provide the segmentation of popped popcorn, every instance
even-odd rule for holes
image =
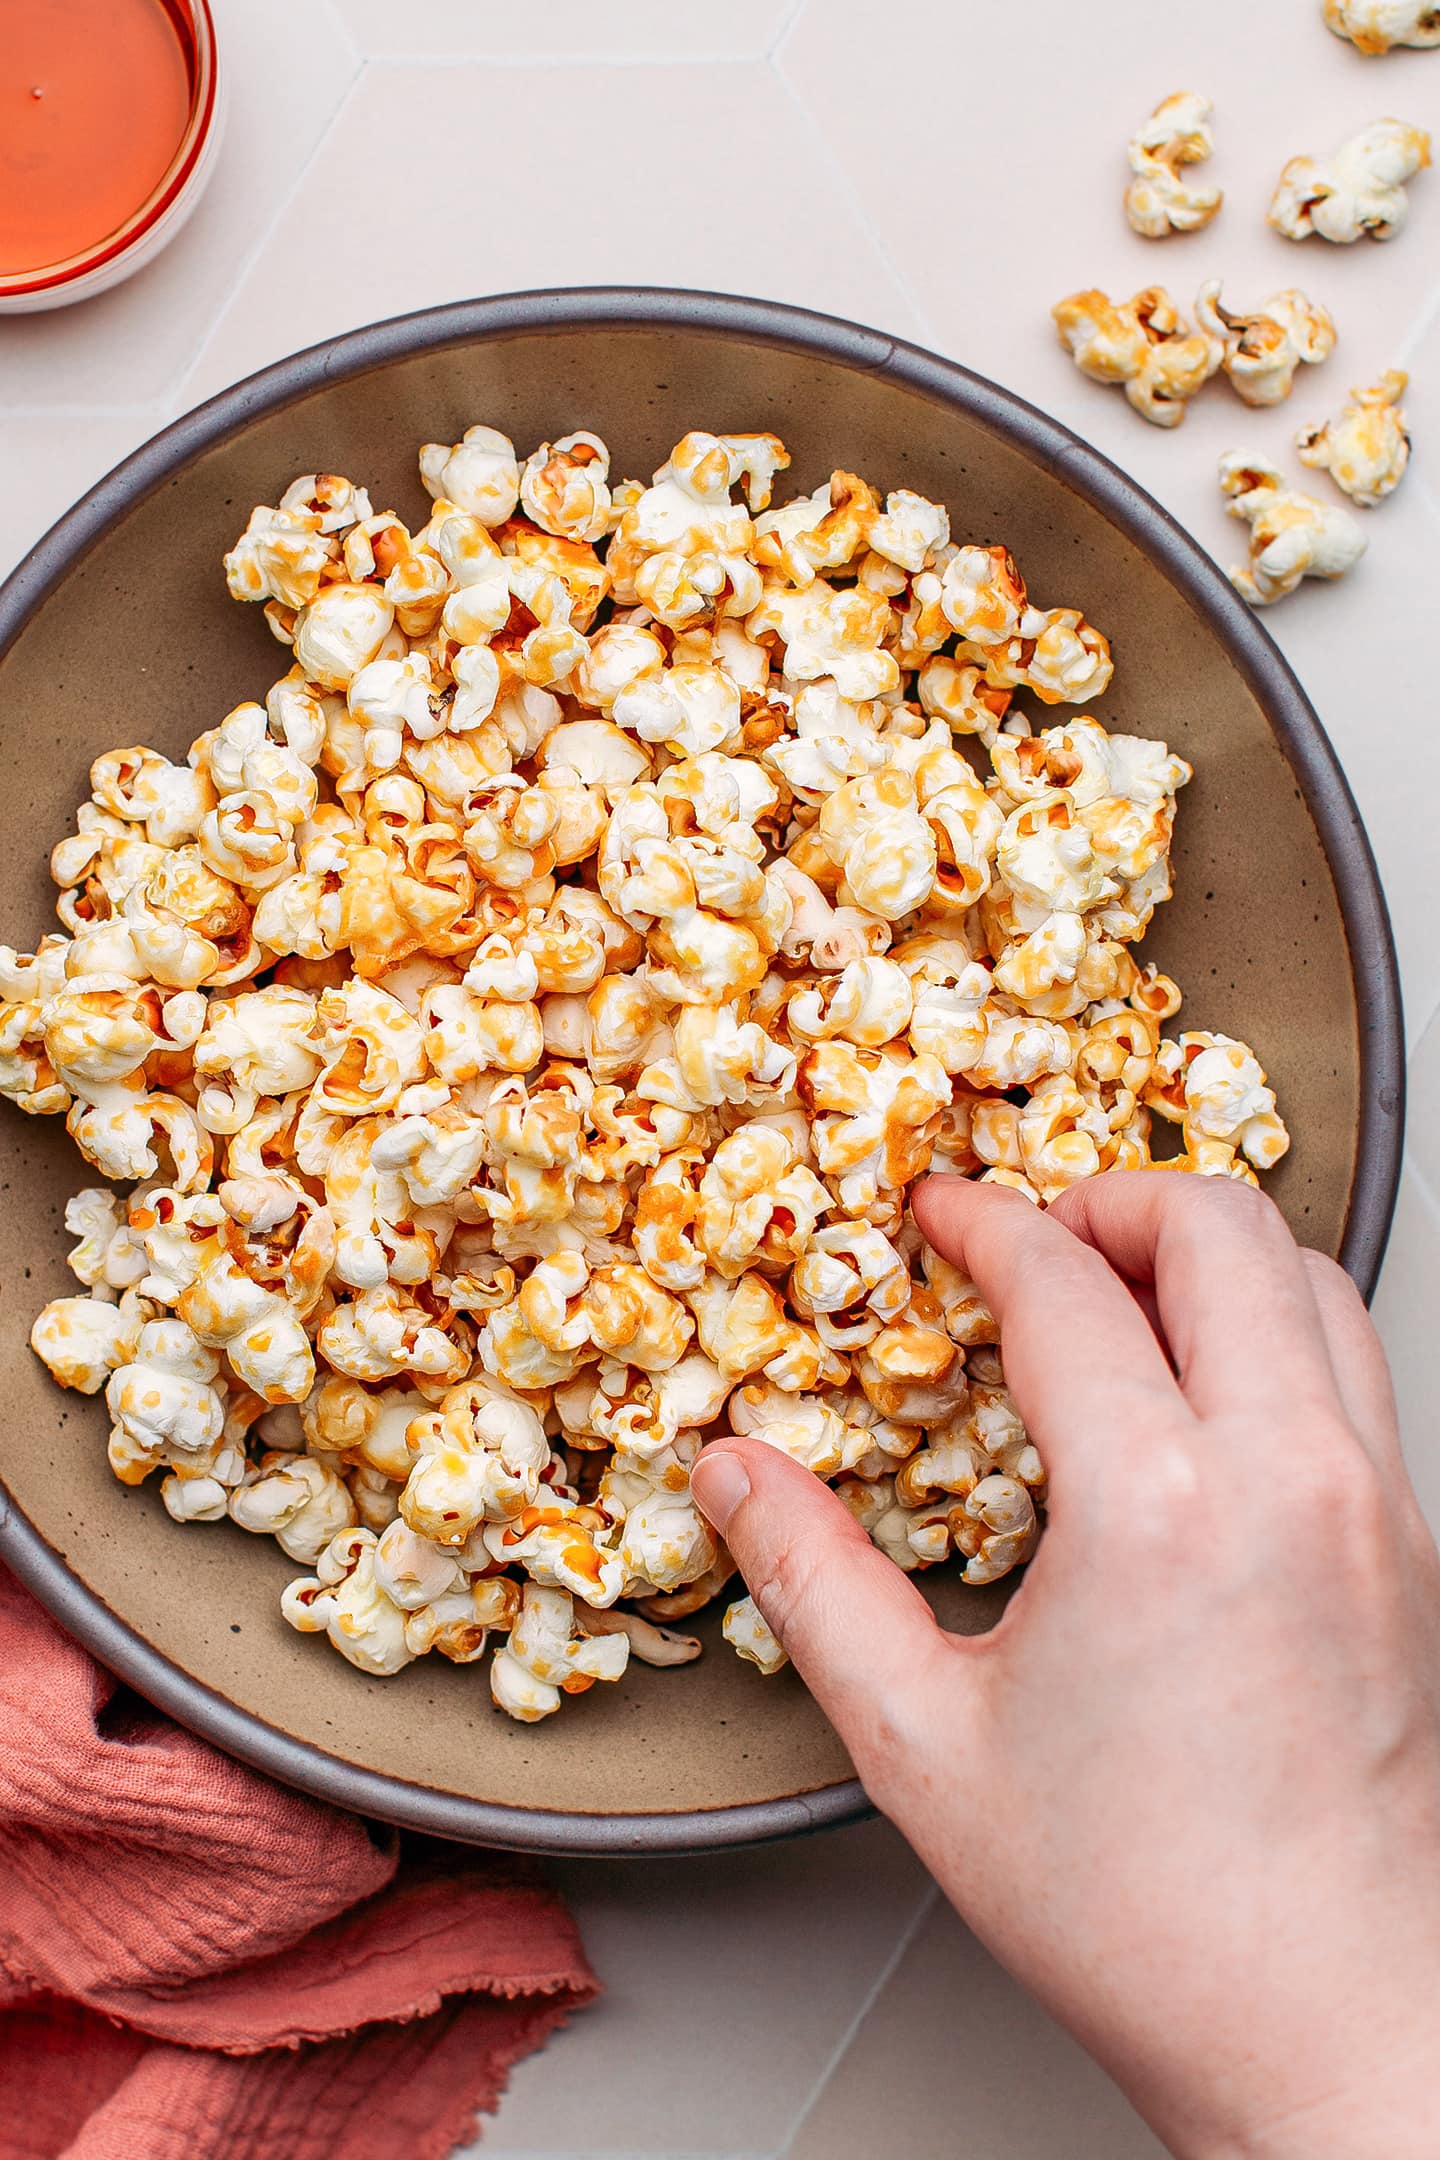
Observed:
[[[1267,1078],[1249,1048],[1213,1032],[1161,1037],[1181,994],[1131,954],[1169,888],[1169,846],[1185,761],[1089,717],[1114,672],[1108,641],[1076,605],[1039,606],[993,536],[953,537],[946,506],[845,472],[771,507],[787,452],[773,436],[688,434],[647,486],[612,476],[608,446],[583,428],[526,453],[484,424],[420,452],[432,516],[415,534],[344,476],[308,474],[254,515],[225,561],[231,592],[261,605],[291,664],[266,697],[225,712],[178,765],[142,743],[104,753],[52,866],[61,928],[28,954],[0,946],[0,1090],[28,1115],[61,1115],[86,1160],[129,1194],[87,1184],[65,1207],[81,1294],[47,1303],[30,1339],[59,1384],[106,1397],[114,1474],[158,1489],[177,1525],[232,1520],[309,1569],[283,1590],[282,1616],[378,1678],[428,1655],[489,1666],[493,1701],[530,1722],[627,1666],[688,1664],[702,1644],[669,1628],[725,1593],[736,1570],[690,1494],[690,1466],[723,1425],[765,1440],[835,1487],[880,1548],[909,1570],[951,1559],[977,1584],[1024,1564],[1039,1534],[1046,1472],[1003,1382],[996,1321],[973,1284],[922,1244],[905,1212],[908,1187],[932,1165],[1008,1183],[1039,1205],[1104,1168],[1149,1166],[1152,1117],[1180,1128],[1167,1168],[1255,1179],[1289,1144]],[[1056,312],[1079,360],[1164,424],[1221,364],[1247,397],[1274,402],[1329,325],[1294,292],[1238,319],[1205,287],[1197,333],[1154,291],[1119,309],[1091,293]],[[1332,565],[1342,512],[1285,512],[1276,474],[1233,464],[1236,501],[1258,524],[1256,588]],[[1156,115],[1150,194],[1174,224],[1206,199],[1179,177],[1194,110]],[[785,1659],[751,1599],[725,1610],[725,1638],[764,1673]],[[1362,462],[1351,415],[1314,438],[1334,470]]]
[[[1428,0],[1323,0],[1325,21],[1335,34],[1350,41],[1361,53],[1372,56],[1383,54],[1396,46],[1427,48],[1440,45],[1440,10]]]
[[[1388,240],[1401,230],[1409,210],[1404,184],[1431,162],[1431,139],[1425,130],[1391,118],[1377,120],[1346,141],[1327,158],[1300,156],[1291,159],[1280,174],[1267,215],[1269,225],[1295,241],[1316,234],[1333,243],[1350,244],[1360,239]]]
[[[1145,238],[1163,238],[1176,231],[1193,231],[1210,224],[1224,200],[1220,188],[1197,185],[1183,178],[1183,169],[1207,159],[1214,150],[1212,102],[1193,92],[1183,91],[1165,97],[1130,139],[1128,153],[1133,176],[1125,192],[1125,212],[1132,229]]]
[[[1223,369],[1233,388],[1246,404],[1259,407],[1280,403],[1289,395],[1298,365],[1321,363],[1333,351],[1336,335],[1333,319],[1324,307],[1311,302],[1295,287],[1275,294],[1251,315],[1233,315],[1220,305],[1220,281],[1212,279],[1201,287],[1196,300],[1196,317],[1202,329],[1220,338],[1224,347]]]
[[[1280,470],[1264,459],[1233,452],[1220,461],[1220,483],[1230,514],[1247,522],[1251,528],[1249,563],[1230,568],[1231,583],[1255,606],[1268,604],[1293,592],[1307,575],[1331,580],[1347,573],[1363,555],[1367,542],[1355,519],[1346,511],[1287,488]]]
[[[1225,352],[1224,339],[1206,326],[1191,330],[1167,290],[1151,286],[1118,303],[1096,288],[1075,293],[1058,302],[1051,312],[1061,341],[1083,373],[1101,383],[1122,385],[1129,403],[1151,423],[1170,428],[1183,422],[1186,404],[1221,366]]]
[[[1406,372],[1391,369],[1369,388],[1351,390],[1351,401],[1336,420],[1302,430],[1295,438],[1302,464],[1329,471],[1336,485],[1354,502],[1372,508],[1392,492],[1402,478],[1409,461],[1410,439],[1400,401],[1409,383]]]

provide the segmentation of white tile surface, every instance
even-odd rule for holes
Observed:
[[[825,182],[822,151],[767,65],[725,62],[703,66],[494,68],[466,63],[428,69],[375,64],[367,70],[248,277],[241,280],[189,387],[199,397],[299,346],[378,318],[483,292],[582,283],[693,285],[786,298],[835,313],[867,316],[910,336],[919,328],[878,250],[842,205],[814,217],[781,215],[781,204],[801,204]],[[352,199],[344,175],[362,170],[382,143],[443,141],[445,158],[405,213]],[[766,149],[768,211],[728,208],[726,169],[736,156],[739,125]]]
[[[495,2139],[507,2153],[591,2160],[616,2152],[634,2160],[690,2160],[723,2139],[723,2154],[771,2153],[803,2111],[833,2055],[837,2038],[859,2020],[896,1947],[932,1893],[926,1874],[892,1829],[877,1822],[743,1856],[555,1865],[552,1872],[570,1900],[607,1995],[568,2029],[563,2041],[518,2067],[502,2108]]]
[[[794,0],[724,0],[724,6],[677,6],[674,0],[613,0],[601,7],[592,0],[533,0],[517,6],[509,0],[419,0],[419,5],[400,7],[392,0],[333,0],[350,34],[365,53],[413,63],[462,54],[501,63],[546,61],[648,64],[678,59],[764,58],[796,8]]]
[[[778,2160],[881,2160],[881,2156],[915,2155],[915,2160],[1059,2160],[1164,2160],[1163,2148],[1100,2072],[1018,1988],[938,1898],[872,2005],[832,2075],[780,2148]]]
[[[1371,553],[1344,589],[1307,591],[1266,618],[1334,737],[1369,825],[1395,916],[1412,1039],[1410,1158],[1376,1315],[1390,1351],[1421,1497],[1440,1525],[1440,1454],[1428,1441],[1440,1379],[1440,961],[1430,796],[1435,568],[1440,540],[1440,172],[1415,182],[1411,228],[1391,247],[1292,246],[1266,230],[1262,213],[1281,163],[1389,111],[1440,130],[1440,57],[1406,53],[1368,62],[1320,28],[1318,0],[1216,0],[1182,13],[1149,0],[1037,1],[1022,15],[991,0],[949,8],[917,0],[737,0],[679,8],[672,0],[217,0],[231,100],[228,146],[209,198],[173,250],[126,288],[65,315],[0,321],[0,573],[115,460],[185,406],[299,345],[409,307],[534,284],[630,281],[760,293],[860,318],[958,357],[1047,407],[1125,466],[1226,562],[1243,535],[1223,517],[1213,469],[1221,451],[1250,443],[1289,463],[1293,430],[1393,363],[1409,366],[1417,459],[1400,495],[1366,520]],[[609,1994],[517,2074],[482,2151],[500,2160],[888,2160],[889,2152],[995,2160],[1142,2160],[1156,2145],[1070,2043],[1019,1995],[940,1905],[892,1832],[874,1827],[727,1859],[559,1867]],[[1340,352],[1277,412],[1251,413],[1213,385],[1175,434],[1147,428],[1118,395],[1080,379],[1053,339],[1048,308],[1069,289],[1168,283],[1183,303],[1213,273],[1235,306],[1297,282],[1336,311]],[[1120,210],[1126,135],[1160,96],[1185,85],[1215,99],[1225,212],[1207,233],[1153,247],[1130,234]],[[955,2111],[950,2054],[980,2034],[986,2068]],[[875,2108],[917,2058],[903,2122]]]

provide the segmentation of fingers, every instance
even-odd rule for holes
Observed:
[[[754,1437],[722,1439],[703,1449],[692,1470],[692,1490],[699,1505],[726,1541],[760,1610],[845,1743],[867,1788],[895,1778],[898,1765],[936,1714],[937,1675],[955,1666],[951,1646],[909,1578],[876,1548],[844,1505],[813,1472]]]
[[[1318,1312],[1337,1386],[1345,1412],[1367,1452],[1384,1468],[1400,1466],[1399,1428],[1391,1378],[1381,1342],[1357,1289],[1345,1271],[1323,1254],[1302,1248],[1300,1256]]]
[[[1254,1420],[1334,1413],[1338,1393],[1316,1299],[1298,1248],[1276,1207],[1254,1189],[1233,1180],[1117,1171],[1070,1188],[1052,1204],[1051,1213],[1128,1279],[1153,1282],[1159,1315],[1184,1395],[1201,1418],[1239,1412]]]
[[[913,1212],[927,1241],[972,1276],[1001,1324],[1007,1385],[1045,1458],[1056,1492],[1119,1433],[1146,1434],[1187,1419],[1183,1401],[1148,1317],[1095,1245],[1071,1234],[1051,1209],[1048,1214],[1006,1189],[948,1175],[924,1179],[913,1194]]]

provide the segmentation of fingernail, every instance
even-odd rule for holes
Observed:
[[[743,1461],[732,1452],[722,1449],[715,1452],[707,1451],[698,1458],[691,1472],[691,1490],[701,1509],[718,1532],[724,1534],[736,1509],[751,1494],[750,1480]]]

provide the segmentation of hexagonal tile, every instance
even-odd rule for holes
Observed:
[[[323,6],[294,6],[290,0],[214,0],[227,111],[226,133],[212,182],[189,224],[158,259],[126,283],[74,309],[5,318],[0,369],[0,411],[153,405],[178,387],[253,249],[315,151],[359,64],[342,32]]]
[[[874,1823],[750,1852],[688,1859],[557,1863],[551,1871],[573,1908],[606,1994],[541,2054],[519,2065],[477,2160],[499,2151],[514,2160],[683,2160],[772,2154],[780,2147],[930,1890],[929,1877],[893,1830]]]
[[[325,146],[238,289],[197,371],[194,389],[203,394],[288,351],[373,319],[474,294],[543,285],[630,283],[707,286],[774,297],[871,319],[912,336],[918,327],[881,256],[856,217],[832,197],[818,204],[820,149],[771,70],[764,66],[507,69],[500,100],[493,70],[473,64],[431,69],[373,66],[364,74]],[[413,146],[418,190],[401,206],[382,189],[357,196],[348,179],[367,170],[380,145]],[[420,185],[425,143],[446,146]],[[812,202],[813,214],[795,214],[788,206]]]
[[[964,2153],[969,2160],[1158,2160],[1165,2151],[1103,2074],[1000,1968],[943,1901],[937,1901],[783,2152],[783,2160],[875,2160],[875,2155]]]
[[[344,23],[363,51],[372,56],[421,60],[456,55],[499,61],[561,60],[568,65],[588,60],[600,64],[719,58],[758,58],[765,54],[793,12],[794,0],[728,0],[725,8],[678,9],[671,0],[627,0],[620,6],[597,10],[592,0],[546,0],[546,5],[511,8],[475,5],[473,0],[429,0],[422,10],[398,8],[392,0],[337,0]]]

